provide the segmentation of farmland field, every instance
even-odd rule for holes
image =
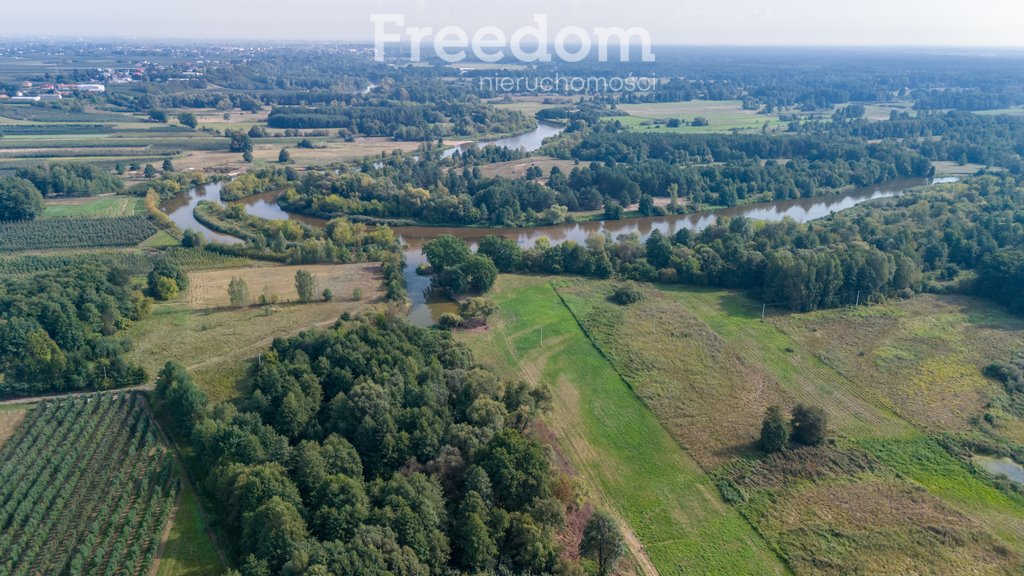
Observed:
[[[113,573],[131,575],[147,574],[154,558],[177,492],[170,453],[161,444],[141,395],[108,393],[39,402],[0,451],[0,527],[0,569],[7,574],[60,574]]]
[[[133,274],[140,275],[148,273],[152,268],[152,257],[141,250],[129,249],[85,250],[49,251],[43,254],[30,253],[0,256],[0,274],[26,274],[88,263],[92,263],[123,268]],[[158,255],[171,261],[187,271],[250,266],[252,262],[246,259],[194,248],[175,247],[161,251]]]
[[[406,152],[413,151],[421,144],[417,142],[401,142],[386,138],[360,138],[353,142],[346,142],[335,137],[330,138],[314,137],[309,139],[318,147],[312,149],[298,148],[295,145],[301,138],[262,138],[254,140],[253,151],[254,162],[250,164],[243,162],[240,154],[221,150],[197,150],[184,152],[180,157],[175,159],[175,166],[180,170],[215,168],[233,170],[246,170],[254,166],[277,164],[280,150],[287,148],[294,166],[304,167],[360,159],[394,151]]]
[[[188,304],[194,308],[201,309],[229,306],[228,286],[232,278],[241,278],[249,287],[252,303],[255,304],[260,295],[276,296],[278,301],[282,303],[299,301],[295,287],[295,273],[302,269],[312,274],[317,286],[315,294],[317,301],[323,289],[330,289],[338,300],[350,300],[354,290],[359,289],[372,301],[379,288],[379,282],[375,281],[372,272],[375,266],[364,264],[338,265],[272,266],[244,269],[202,271],[190,274],[190,286],[187,296]]]
[[[113,169],[118,163],[127,168],[131,163],[159,165],[166,158],[172,158],[177,170],[210,170],[234,172],[277,162],[279,150],[287,148],[295,165],[302,167],[359,159],[393,151],[408,152],[416,149],[421,143],[399,141],[381,137],[364,137],[348,143],[333,132],[327,136],[309,136],[317,147],[310,149],[296,148],[302,137],[283,137],[280,131],[271,129],[267,137],[253,139],[253,163],[244,162],[240,153],[228,151],[229,140],[219,132],[193,131],[181,126],[175,117],[180,110],[169,110],[170,119],[167,124],[155,123],[139,114],[88,110],[76,113],[8,104],[0,106],[0,132],[4,133],[0,146],[0,170],[30,167],[43,162],[86,162]],[[224,120],[222,111],[211,109],[194,109],[200,127],[215,131],[236,130],[246,131],[255,126],[267,128],[266,120],[269,109],[254,113],[234,110],[228,112],[229,120]],[[126,177],[139,177],[142,172],[128,170]]]
[[[633,532],[631,548],[642,571],[649,564],[660,574],[770,574],[787,572],[764,542],[719,496],[713,482],[674,441],[581,330],[546,279],[502,275],[493,294],[502,309],[490,332],[465,334],[464,338],[479,359],[507,377],[545,383],[552,387],[555,396],[554,411],[544,420],[593,497],[600,505],[612,509]]]

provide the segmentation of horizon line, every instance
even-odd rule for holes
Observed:
[[[103,42],[153,42],[201,44],[230,43],[308,45],[344,45],[373,47],[374,39],[330,39],[326,38],[308,39],[287,38],[227,37],[126,36],[122,35],[25,35],[0,33],[0,42],[34,42],[57,41],[76,43]],[[672,43],[652,43],[651,48],[750,48],[843,49],[911,49],[934,50],[997,50],[1024,51],[1024,44],[944,44],[880,43],[851,44],[791,43]],[[385,46],[408,46],[407,42],[392,42]],[[429,46],[431,42],[424,42],[420,45]]]

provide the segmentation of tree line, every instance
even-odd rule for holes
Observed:
[[[527,250],[510,238],[491,236],[481,239],[476,254],[487,257],[500,272],[534,272],[723,287],[748,290],[757,299],[803,311],[867,302],[884,297],[907,296],[920,291],[973,293],[996,300],[1018,313],[1023,309],[1019,288],[1024,270],[1024,192],[1013,177],[986,176],[889,199],[873,201],[822,220],[803,224],[788,220],[766,223],[740,217],[721,220],[700,232],[684,228],[669,236],[656,229],[644,241],[635,233],[613,239],[606,235],[592,235],[584,244],[568,241],[554,246],[543,237]],[[430,248],[445,247],[444,254],[465,255],[469,250],[457,239],[447,239]]]

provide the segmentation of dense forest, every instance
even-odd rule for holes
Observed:
[[[519,382],[505,382],[475,364],[468,350],[446,333],[411,327],[403,321],[381,316],[339,322],[332,330],[307,332],[290,339],[279,339],[252,369],[251,394],[235,402],[207,409],[205,398],[181,367],[170,362],[160,375],[158,392],[178,426],[193,438],[198,455],[210,472],[208,485],[244,576],[297,573],[381,575],[486,574],[552,574],[560,564],[555,532],[561,525],[573,492],[554,477],[545,449],[522,431],[550,402],[547,390]]]
[[[1024,174],[1024,161],[1020,158],[1024,150],[1024,117],[1006,114],[991,116],[956,111],[947,113],[921,112],[914,114],[893,112],[888,121],[874,122],[862,119],[846,122],[804,122],[799,127],[800,131],[831,137],[851,137],[867,140],[885,139],[899,142],[931,160],[943,160],[1003,167],[1015,174]]]
[[[129,272],[119,267],[107,267],[95,264],[83,264],[27,276],[0,278],[0,397],[93,389],[105,389],[137,385],[145,382],[145,373],[139,368],[128,364],[120,357],[130,344],[118,335],[133,322],[148,314],[152,302],[131,285]]]

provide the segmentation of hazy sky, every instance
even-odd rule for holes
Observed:
[[[642,26],[649,31],[655,44],[799,45],[891,45],[1024,46],[1024,0],[580,0],[503,0],[495,3],[479,0],[49,0],[42,1],[4,0],[0,12],[0,36],[192,38],[213,39],[372,40],[371,13],[404,13],[407,26],[460,26],[472,33],[480,27],[494,25],[508,31],[531,24],[534,13],[548,14],[553,32],[563,26],[578,26],[587,30],[602,26]]]

